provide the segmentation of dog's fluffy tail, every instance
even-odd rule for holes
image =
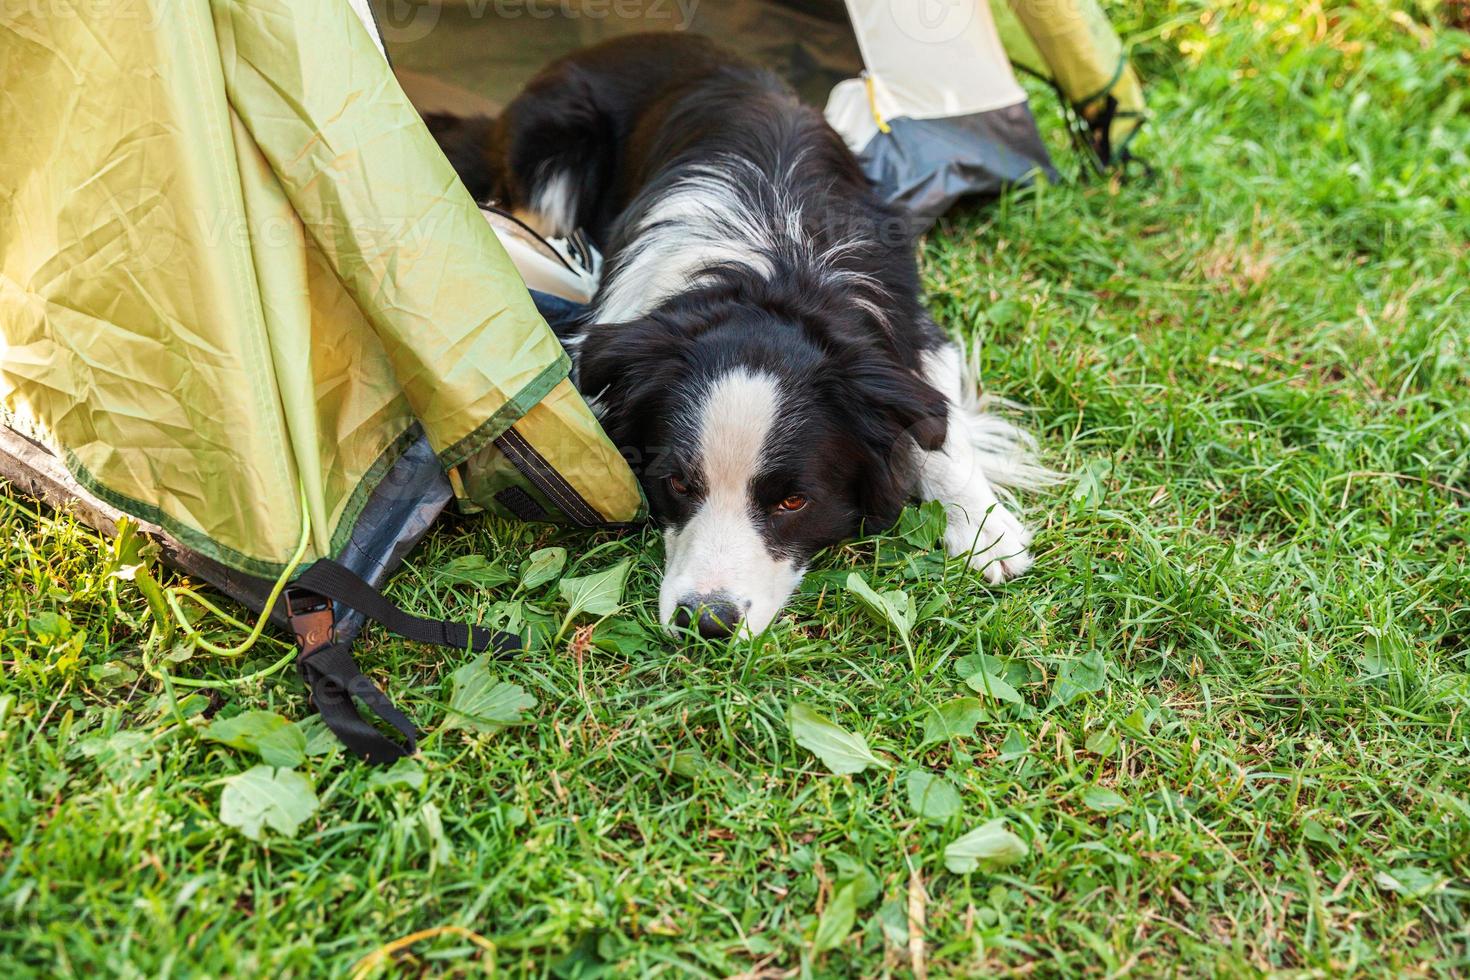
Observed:
[[[962,363],[959,417],[951,419],[951,423],[960,425],[976,453],[976,459],[984,475],[1002,497],[1014,503],[1014,490],[1039,491],[1065,482],[1067,475],[1042,464],[1035,438],[1007,417],[1029,411],[1026,407],[1012,401],[983,393],[979,381],[979,345],[956,340]]]

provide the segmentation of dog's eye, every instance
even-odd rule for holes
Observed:
[[[680,496],[685,496],[690,493],[691,487],[685,478],[678,474],[671,474],[668,479],[670,489],[676,494]]]
[[[777,509],[782,512],[789,513],[799,511],[805,507],[808,503],[808,498],[800,494],[794,494],[785,498],[777,504]]]

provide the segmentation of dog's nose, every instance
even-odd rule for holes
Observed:
[[[700,636],[706,639],[717,639],[729,636],[734,632],[741,619],[741,611],[728,595],[716,593],[714,594],[689,596],[680,601],[674,617],[674,624],[681,629],[686,629],[696,623]]]

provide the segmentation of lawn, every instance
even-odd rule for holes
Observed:
[[[428,733],[418,758],[378,772],[343,757],[312,719],[293,671],[218,690],[167,689],[141,662],[149,607],[108,548],[77,523],[0,488],[0,956],[4,975],[471,974],[492,963],[512,974],[878,975],[883,974],[1470,974],[1470,38],[1465,4],[1134,1],[1109,5],[1149,86],[1152,120],[1136,148],[1155,173],[1024,190],[945,220],[923,249],[934,311],[949,327],[981,342],[986,386],[1027,406],[1049,462],[1076,478],[1028,507],[1039,530],[1035,571],[995,589],[935,551],[932,515],[915,510],[892,532],[825,553],[786,616],[759,639],[680,647],[654,630],[658,535],[592,535],[499,521],[444,520],[393,581],[390,594],[412,609],[488,622],[512,617],[562,634],[512,662],[490,664],[369,634],[358,655]],[[532,551],[561,547],[573,579],[632,560],[623,609],[590,632],[568,614],[552,551],[527,570]],[[178,648],[164,666],[180,679],[228,680],[267,666],[289,651],[272,637],[234,661]],[[261,757],[278,764],[285,810],[252,814],[248,806]],[[902,609],[899,624],[875,614],[847,584],[853,571]],[[1034,99],[1063,169],[1075,170],[1047,95]],[[466,704],[519,724],[465,721]]]

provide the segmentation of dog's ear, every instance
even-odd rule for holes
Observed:
[[[948,400],[914,371],[901,366],[884,356],[870,354],[848,362],[840,371],[840,381],[846,388],[846,398],[858,409],[853,415],[867,443],[876,446],[890,446],[906,435],[922,449],[932,451],[943,448],[948,426]]]
[[[837,412],[851,437],[850,450],[861,463],[856,491],[865,518],[874,529],[890,525],[914,491],[918,462],[913,447],[932,452],[943,447],[948,427],[948,400],[913,371],[903,367],[884,355],[869,353],[837,365],[830,376]]]
[[[621,323],[589,325],[570,345],[575,365],[575,382],[594,407],[608,434],[621,445],[636,441],[638,420],[654,417],[659,404],[678,380],[690,340],[685,333],[661,318],[648,318]]]

